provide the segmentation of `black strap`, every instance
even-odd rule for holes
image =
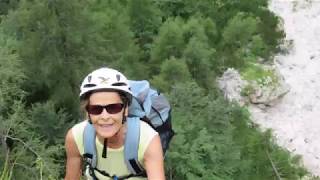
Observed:
[[[163,124],[164,122],[164,120],[163,120],[161,115],[159,111],[155,108],[152,106],[150,107],[157,113],[160,118],[162,122]],[[170,113],[169,112],[169,114],[170,114]]]
[[[135,159],[130,159],[129,162],[134,170],[136,174],[141,174],[143,170],[142,170],[138,164]]]
[[[102,153],[102,158],[107,158],[107,144],[108,140],[106,137],[104,140],[103,152]]]
[[[89,167],[89,172],[90,176],[94,179],[92,180],[99,180],[96,176],[94,172],[94,169],[90,166],[92,165],[87,166]]]
[[[122,180],[128,179],[132,177],[147,177],[146,171],[142,171],[138,174],[131,174],[123,176],[117,176],[115,175],[111,176],[110,174],[103,170],[100,170],[96,168],[90,168],[89,170],[90,174],[93,178],[95,180],[99,180],[96,176],[94,172],[94,170],[105,176],[113,179]]]
[[[100,170],[96,168],[92,169],[94,168],[90,168],[94,171],[95,170],[101,174],[108,177],[112,178],[114,176],[112,176],[108,173],[106,171]],[[93,174],[94,174],[94,173],[93,172]]]
[[[161,125],[155,128],[156,131],[160,133],[167,132],[165,131],[172,130],[171,120],[171,116],[169,113],[169,116],[167,120]]]
[[[132,177],[147,177],[146,171],[141,171],[141,173],[139,174],[130,174],[125,176],[121,176],[117,178],[120,180],[123,180],[128,179]]]
[[[100,173],[101,175],[111,178],[115,180],[123,180],[128,179],[132,177],[147,177],[146,171],[145,170],[138,172],[140,173],[135,174],[131,174],[122,176],[118,176],[114,175],[112,176],[107,172],[103,170],[101,170],[97,168],[93,168],[90,163],[87,162],[89,161],[85,161],[85,166],[89,169],[89,173],[90,175],[93,179],[94,180],[99,180],[96,175],[94,171],[96,171]]]

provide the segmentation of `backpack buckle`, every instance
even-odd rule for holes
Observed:
[[[91,165],[93,161],[92,157],[93,159],[93,155],[91,154],[86,153],[86,154],[83,155],[83,158],[84,162],[85,162]]]

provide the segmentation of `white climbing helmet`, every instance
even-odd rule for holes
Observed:
[[[109,90],[113,90],[117,91],[124,92],[129,99],[130,102],[132,95],[127,78],[120,72],[114,69],[103,67],[92,72],[86,76],[81,85],[80,90],[80,98],[82,98],[89,92],[93,91],[106,89]]]

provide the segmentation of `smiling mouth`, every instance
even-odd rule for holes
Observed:
[[[102,127],[100,128],[106,129],[110,128],[114,125],[112,124],[103,124],[98,126]]]

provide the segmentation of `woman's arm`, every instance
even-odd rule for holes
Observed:
[[[155,135],[148,146],[144,155],[144,161],[145,167],[147,174],[148,180],[165,180],[164,166],[163,159],[163,155],[161,143],[159,135]]]
[[[74,180],[78,179],[79,180],[81,175],[81,156],[74,139],[72,132],[72,130],[70,129],[67,134],[65,140],[65,145],[67,157],[66,172],[65,180]]]

